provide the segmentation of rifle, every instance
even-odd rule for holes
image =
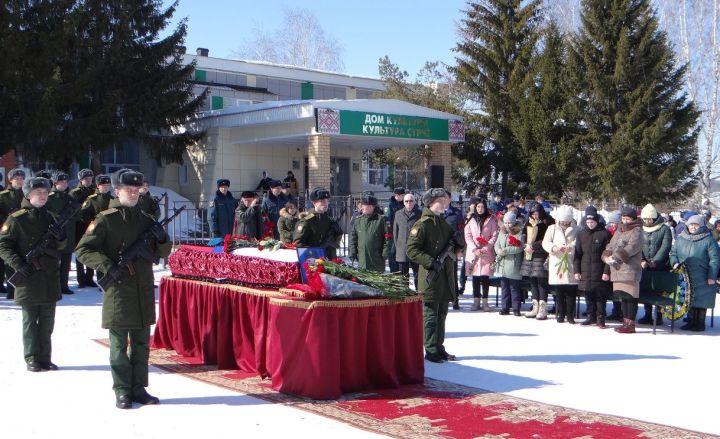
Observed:
[[[11,277],[6,281],[16,287],[22,286],[31,274],[40,270],[41,268],[39,261],[41,256],[46,255],[59,259],[61,257],[61,253],[50,245],[56,243],[56,239],[50,231],[53,226],[58,230],[62,230],[65,226],[81,209],[81,204],[74,199],[69,201],[64,209],[48,228],[41,238],[39,242],[32,247],[25,256],[25,260],[28,264],[28,270],[16,270]]]
[[[136,275],[133,263],[138,259],[142,259],[153,264],[159,263],[159,258],[154,255],[150,249],[150,244],[152,240],[153,236],[151,229],[157,225],[163,228],[182,212],[187,206],[183,206],[175,211],[173,215],[159,222],[153,222],[133,243],[120,253],[120,258],[116,265],[116,269],[112,269],[99,278],[97,283],[103,292],[120,278],[126,272],[132,276]]]
[[[455,231],[448,241],[443,250],[440,254],[436,257],[434,262],[438,262],[441,270],[443,266],[446,259],[451,256],[454,252],[454,248],[458,245],[462,245],[464,242],[464,238],[460,231]],[[426,278],[426,282],[429,284],[435,280],[439,275],[441,271],[431,268],[428,272]],[[438,264],[433,263],[433,267]]]

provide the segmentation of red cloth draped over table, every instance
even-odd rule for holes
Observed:
[[[264,287],[279,287],[300,282],[300,276],[297,262],[284,262],[261,257],[244,256],[240,257],[235,255],[224,253],[213,253],[211,247],[206,247],[183,245],[168,258],[171,271],[173,275],[197,278],[218,279],[240,282],[244,285]]]
[[[336,399],[343,393],[379,388],[397,387],[402,384],[422,383],[424,375],[422,313],[421,297],[414,297],[402,302],[393,302],[383,299],[331,301],[325,300],[310,302],[285,298],[269,298],[269,313],[267,362],[273,389],[286,393],[318,399]]]
[[[271,376],[273,388],[282,392],[317,399],[332,399],[340,397],[342,393],[411,384],[423,382],[424,374],[422,312],[421,297],[409,297],[399,302],[385,299],[308,301],[287,296],[295,293],[290,290],[261,290],[233,285],[167,277],[160,282],[159,315],[153,338],[153,347],[174,349],[180,355],[200,358],[206,364],[217,364],[220,369],[237,369],[257,373],[264,377]]]
[[[220,369],[240,369],[244,371],[257,373],[264,377],[268,376],[266,365],[267,313],[267,301],[269,297],[281,295],[276,291],[265,291],[232,285],[163,277],[160,284],[159,315],[153,338],[153,347],[174,349],[180,355],[201,358],[204,364],[217,364]]]

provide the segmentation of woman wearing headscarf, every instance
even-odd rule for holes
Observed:
[[[465,259],[465,268],[467,276],[472,276],[473,305],[470,310],[475,311],[481,309],[486,312],[491,311],[488,302],[490,283],[489,277],[492,273],[492,265],[496,257],[494,248],[499,232],[499,228],[494,216],[487,207],[487,202],[483,199],[477,199],[464,229],[465,239],[467,247],[467,255]],[[481,295],[481,285],[482,287],[482,298]]]
[[[525,318],[535,318],[539,320],[545,320],[548,314],[547,305],[549,288],[548,281],[548,269],[546,265],[548,254],[542,246],[543,239],[549,226],[555,223],[554,219],[547,214],[542,204],[534,203],[529,207],[528,218],[525,228],[525,235],[524,256],[520,273],[529,280],[532,294],[532,310],[525,314]]]
[[[611,280],[613,284],[613,295],[620,298],[623,317],[623,326],[614,329],[617,333],[635,333],[635,320],[638,308],[639,286],[642,274],[641,262],[644,239],[642,232],[642,223],[638,220],[636,210],[631,207],[624,207],[621,211],[621,222],[603,254],[603,261],[611,267]]]
[[[556,224],[550,225],[545,233],[542,244],[545,251],[549,253],[549,285],[554,286],[556,293],[556,319],[558,323],[564,323],[566,316],[568,323],[574,324],[575,307],[577,292],[577,281],[574,275],[573,262],[576,236],[578,228],[573,218],[573,211],[570,206],[564,205],[559,207],[556,219]]]
[[[715,308],[716,281],[720,264],[720,251],[710,232],[705,225],[705,219],[700,215],[695,215],[686,220],[686,228],[678,236],[674,246],[670,253],[670,263],[675,267],[681,263],[685,263],[691,286],[692,295],[687,324],[683,325],[680,329],[698,332],[705,331],[705,320],[707,308]]]

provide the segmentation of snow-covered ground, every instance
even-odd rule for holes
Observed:
[[[461,361],[442,364],[425,363],[427,376],[557,405],[623,416],[720,435],[716,399],[720,391],[718,376],[720,322],[700,335],[680,331],[670,334],[666,326],[653,336],[649,327],[641,326],[637,335],[621,335],[609,330],[508,316],[468,311],[470,299],[462,299],[462,311],[451,311],[448,320],[446,348]],[[0,359],[0,438],[46,438],[51,437],[102,438],[227,437],[231,435],[241,437],[370,437],[374,435],[339,422],[285,406],[273,404],[211,385],[151,368],[149,392],[161,398],[161,405],[122,410],[115,409],[108,363],[108,350],[92,340],[108,336],[100,327],[100,292],[96,289],[77,289],[73,278],[71,285],[77,294],[64,297],[57,309],[55,331],[53,335],[53,361],[61,367],[57,372],[26,372],[22,354],[20,309],[10,301],[0,298],[0,329],[2,344]],[[157,278],[168,273],[157,268]]]

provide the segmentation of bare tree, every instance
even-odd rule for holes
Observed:
[[[698,188],[698,194],[704,207],[708,207],[711,181],[720,174],[717,167],[720,156],[720,142],[718,128],[720,121],[720,31],[718,24],[720,16],[720,0],[682,0],[669,2],[656,0],[656,4],[663,28],[667,31],[669,37],[675,46],[679,62],[688,65],[686,91],[702,112],[701,121],[702,126],[699,141],[699,154],[698,173],[700,181]]]
[[[568,35],[574,34],[580,26],[580,18],[581,0],[545,0],[543,10],[548,22],[550,18],[554,19],[563,34]]]
[[[257,25],[252,32],[253,36],[244,42],[234,55],[244,59],[270,62],[329,71],[343,71],[342,48],[336,39],[326,34],[314,14],[310,10],[302,9],[283,8],[284,17],[281,26],[276,31],[269,33]]]

